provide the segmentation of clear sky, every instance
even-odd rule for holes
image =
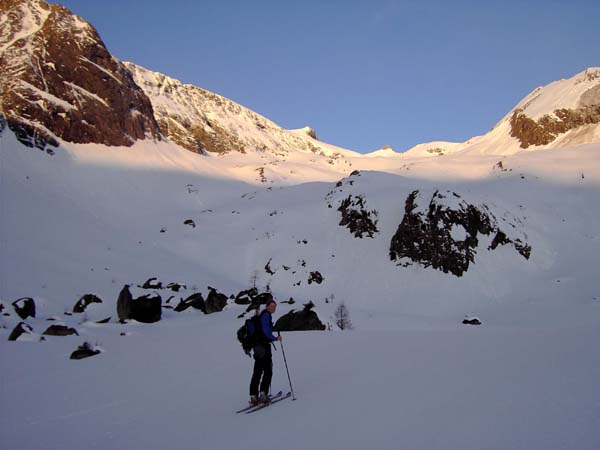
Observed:
[[[572,76],[590,66],[600,66],[600,0],[446,0],[310,0],[304,1],[262,0],[187,0],[48,0],[65,6],[95,26],[110,51],[117,57],[223,95],[288,128],[314,127],[320,140],[365,153],[389,144],[399,152],[419,143],[436,140],[461,141],[486,132],[521,99],[538,86]]]

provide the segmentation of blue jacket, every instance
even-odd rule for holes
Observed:
[[[273,330],[272,317],[270,313],[265,310],[260,316],[260,321],[262,333],[268,342],[272,342],[278,340],[273,334]]]

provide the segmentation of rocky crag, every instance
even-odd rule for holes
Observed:
[[[57,145],[56,137],[72,143],[97,143],[116,146],[129,146],[139,139],[151,138],[160,139],[160,130],[154,118],[152,106],[146,95],[135,83],[130,73],[121,62],[111,56],[94,27],[60,5],[50,5],[42,0],[3,0],[0,5],[0,115],[4,116],[9,127],[24,145],[44,148],[48,145]]]

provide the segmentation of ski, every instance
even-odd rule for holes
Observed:
[[[254,408],[258,408],[256,407],[261,406],[263,405],[251,405],[251,404],[246,407],[236,411],[236,414],[242,413]],[[283,391],[280,391],[275,394],[269,396],[270,401],[272,402],[277,399],[283,395]]]
[[[249,414],[265,408],[276,403],[291,397],[291,392],[287,392],[285,395],[276,397],[269,403],[265,404],[261,404],[250,409],[245,411],[245,414]]]

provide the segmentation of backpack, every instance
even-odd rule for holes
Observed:
[[[243,351],[248,355],[250,355],[250,352],[257,342],[257,337],[260,332],[260,328],[259,315],[254,315],[254,316],[246,320],[242,326],[238,329],[237,334],[237,340],[241,343]]]

